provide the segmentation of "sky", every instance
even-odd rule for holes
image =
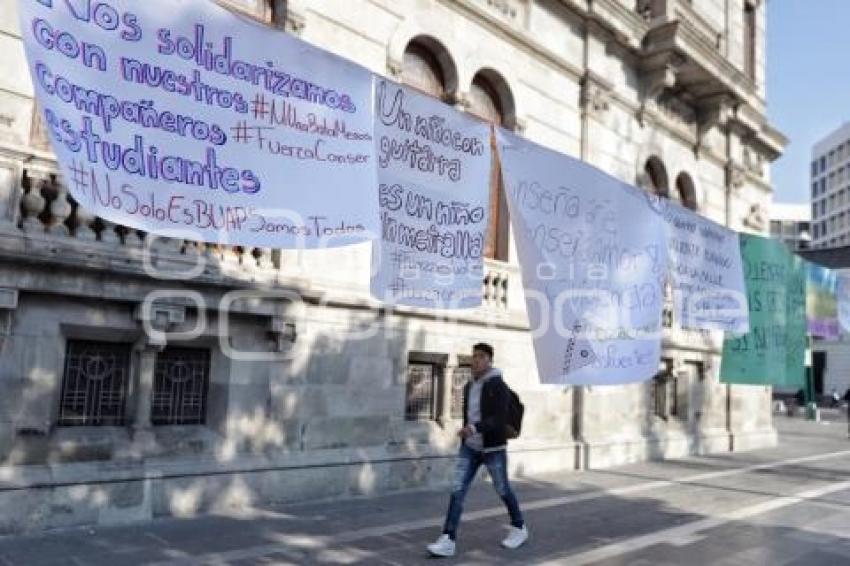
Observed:
[[[809,202],[809,171],[812,145],[850,119],[850,0],[768,0],[767,5],[767,79],[766,92],[768,116],[772,125],[790,139],[783,156],[773,163],[771,173],[775,191],[774,202]]]

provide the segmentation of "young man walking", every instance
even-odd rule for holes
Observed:
[[[487,468],[495,489],[505,504],[510,516],[510,532],[502,542],[503,547],[514,549],[525,543],[529,535],[520,509],[507,477],[507,444],[506,429],[509,399],[509,393],[499,369],[492,367],[493,349],[489,344],[479,343],[473,347],[471,367],[473,380],[464,386],[463,399],[463,428],[458,432],[461,442],[449,505],[442,535],[433,543],[428,545],[428,550],[433,556],[448,557],[454,555],[456,536],[460,521],[465,497],[478,469],[482,464]]]

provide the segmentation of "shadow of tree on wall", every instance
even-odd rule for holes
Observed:
[[[191,517],[200,513],[235,512],[263,503],[360,496],[447,481],[446,451],[455,434],[432,423],[407,422],[404,413],[406,351],[425,343],[424,329],[414,334],[402,316],[392,321],[393,333],[379,332],[362,343],[341,339],[339,334],[307,333],[290,361],[268,364],[266,375],[250,386],[265,388],[265,393],[240,401],[235,376],[231,374],[223,421],[205,426],[153,426],[151,439],[140,441],[132,427],[57,427],[58,396],[62,378],[61,356],[45,366],[26,362],[1,364],[7,423],[0,447],[0,504],[9,511],[0,522],[0,533],[15,533],[75,525],[138,521],[161,516]],[[39,427],[21,425],[30,414],[39,414]],[[374,366],[383,374],[369,374],[373,358],[386,360]],[[350,326],[371,324],[367,317]]]

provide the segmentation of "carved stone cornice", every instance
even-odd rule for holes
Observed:
[[[759,202],[751,205],[747,215],[743,220],[744,225],[758,232],[764,232],[767,226],[767,220],[764,208]]]
[[[677,17],[675,13],[664,18],[657,18],[644,39],[639,56],[639,68],[659,74],[662,66],[677,59],[682,62],[675,69],[677,91],[697,101],[697,107],[703,107],[702,123],[698,131],[698,137],[701,142],[706,132],[718,123],[728,122],[739,130],[740,135],[753,137],[760,146],[760,151],[770,160],[777,158],[782,152],[787,141],[782,134],[768,124],[763,103],[752,80],[725,58],[713,40],[680,13]],[[639,119],[643,114],[647,103],[651,101],[651,91],[650,97],[644,96]],[[708,102],[726,98],[727,108]],[[648,80],[657,84],[657,77]]]
[[[743,147],[743,165],[747,172],[759,178],[764,177],[764,159],[760,152],[750,147]]]
[[[589,115],[597,115],[605,113],[610,107],[610,94],[613,88],[612,83],[591,70],[587,70],[580,80],[580,102],[582,111]]]
[[[682,21],[685,26],[692,28],[693,32],[701,35],[706,43],[710,45],[719,52],[722,47],[723,33],[696,11],[693,8],[690,2],[676,2],[674,5],[674,17]]]
[[[744,169],[732,161],[726,162],[725,171],[725,184],[727,188],[736,191],[740,190],[743,187],[746,177]]]
[[[402,82],[403,68],[403,62],[400,60],[392,56],[388,56],[387,61],[387,73],[389,78],[397,82]]]
[[[502,19],[511,25],[525,28],[528,21],[528,15],[530,7],[530,0],[475,0],[485,10]]]
[[[665,53],[677,53],[685,57],[688,63],[685,73],[687,78],[681,85],[691,90],[696,98],[722,92],[729,92],[737,98],[747,101],[762,112],[761,103],[753,81],[720,53],[712,39],[707,37],[686,18],[668,18],[660,19],[647,33],[643,41],[640,55],[643,60]]]
[[[650,103],[654,103],[659,95],[666,89],[671,88],[676,85],[676,66],[671,62],[666,62],[661,66],[648,71],[641,76],[641,85],[640,104],[637,117],[641,125],[645,125],[645,115],[647,107]]]
[[[746,104],[739,104],[729,118],[729,124],[737,131],[739,136],[744,139],[769,161],[773,161],[781,155],[789,140],[783,134],[770,125],[765,117],[760,114],[757,110]]]
[[[186,318],[186,305],[166,303],[159,301],[150,303],[146,300],[141,304],[137,306],[134,313],[135,320],[141,323],[146,336],[139,343],[145,347],[160,348],[165,347],[168,333],[175,327],[185,322]]]
[[[272,6],[268,17],[275,26],[282,29],[296,36],[300,36],[306,24],[306,8],[301,3],[296,0],[288,0],[284,1],[280,0],[266,0],[262,3]]]
[[[763,150],[767,151],[766,156],[769,161],[773,161],[780,157],[789,140],[785,135],[768,123],[763,125],[760,134],[757,139],[763,144]]]
[[[305,28],[306,22],[306,17],[302,12],[296,11],[288,11],[286,21],[285,30],[296,36],[300,36]]]
[[[697,145],[695,149],[699,151],[702,149],[705,136],[708,132],[717,127],[725,127],[733,111],[732,105],[733,101],[729,95],[725,94],[719,94],[702,98],[696,103],[697,111]]]
[[[474,0],[438,0],[443,4],[456,11],[461,11],[503,35],[515,45],[526,50],[536,57],[578,80],[582,75],[582,69],[561,55],[544,46],[526,30],[507,23],[503,19],[492,14]],[[574,0],[562,0],[572,11],[580,16],[585,17],[587,13],[586,6],[580,7],[587,3]]]
[[[247,17],[260,23],[268,25],[273,23],[274,7],[274,0],[255,0],[251,2],[228,0],[213,0],[223,8],[236,13],[241,16]]]
[[[647,21],[637,12],[617,0],[598,0],[579,2],[572,0],[561,0],[562,4],[566,5],[589,19],[596,21],[599,25],[611,32],[613,39],[627,49],[634,52],[640,49],[641,42],[649,27]]]

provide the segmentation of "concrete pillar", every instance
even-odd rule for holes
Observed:
[[[19,170],[14,163],[0,162],[0,224],[10,226],[18,222],[20,214],[20,200],[22,196],[22,190],[19,180],[20,175]]]
[[[437,405],[437,420],[443,428],[448,425],[451,421],[452,387],[454,378],[454,374],[458,366],[457,354],[449,354],[447,361],[439,378],[438,389],[439,399]]]
[[[162,350],[162,345],[151,344],[144,339],[134,349],[137,356],[137,361],[135,374],[134,410],[132,426],[133,445],[132,452],[138,457],[144,457],[145,453],[155,447],[155,438],[152,427],[151,418],[151,406],[154,381],[154,373],[157,353]]]
[[[158,348],[147,346],[138,351],[139,357],[137,380],[137,389],[135,397],[136,402],[135,405],[136,408],[133,427],[136,429],[149,429],[151,425],[150,417],[151,411],[150,412],[156,356]]]

